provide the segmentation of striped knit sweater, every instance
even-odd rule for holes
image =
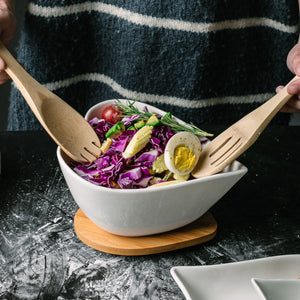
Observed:
[[[286,83],[292,76],[286,65],[287,54],[297,41],[299,17],[297,0],[275,1],[263,0],[259,1],[223,0],[105,0],[101,1],[67,0],[34,0],[29,3],[18,51],[18,58],[32,76],[66,101],[83,115],[90,106],[101,101],[116,98],[137,99],[164,109],[186,121],[190,121],[206,129],[209,124],[231,124],[272,96],[277,85]],[[13,87],[11,97],[8,126],[8,130],[17,130],[40,129],[40,125],[17,90]],[[287,123],[290,115],[281,113],[276,116],[276,123]]]

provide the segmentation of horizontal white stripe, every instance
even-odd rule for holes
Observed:
[[[33,15],[47,18],[60,17],[73,14],[95,11],[112,15],[138,25],[142,25],[150,27],[165,28],[175,30],[185,31],[197,33],[204,33],[228,29],[241,29],[251,27],[264,26],[272,28],[283,32],[292,33],[298,32],[299,26],[289,26],[268,18],[247,18],[236,20],[230,20],[212,23],[200,23],[183,21],[167,18],[158,18],[133,12],[116,6],[99,2],[87,2],[83,3],[66,6],[45,7],[30,3],[28,9],[29,13]]]
[[[86,73],[88,74],[83,74],[67,79],[60,81],[45,84],[45,87],[50,90],[54,91],[58,89],[68,87],[74,85],[83,81],[93,81],[100,82],[109,86],[113,90],[118,93],[122,97],[129,99],[137,99],[141,101],[146,101],[153,104],[166,104],[180,107],[193,108],[203,108],[223,104],[260,103],[265,101],[271,98],[274,94],[269,93],[240,96],[231,96],[227,97],[203,99],[195,100],[190,100],[182,98],[151,94],[143,93],[136,91],[129,90],[124,88],[119,84],[111,78],[105,75],[97,73]]]

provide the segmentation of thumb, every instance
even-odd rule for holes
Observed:
[[[298,76],[300,76],[300,45],[298,42],[291,50],[288,55],[287,60],[287,65],[290,71]]]

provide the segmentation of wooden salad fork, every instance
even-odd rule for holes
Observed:
[[[21,65],[17,62],[0,40],[0,55],[6,64],[6,72],[12,79],[27,102],[33,112],[44,128],[52,138],[62,149],[66,154],[74,160],[80,162],[91,162],[100,156],[100,142],[98,137],[93,129],[87,121],[75,110],[60,98],[39,83],[27,73]]]
[[[259,107],[235,123],[211,141],[203,150],[199,158],[199,160],[196,166],[192,172],[192,175],[196,178],[207,176],[221,172],[224,168],[230,164],[249,148],[257,139],[272,119],[283,106],[283,105],[293,96],[287,93],[287,86],[300,77],[295,76],[281,91]]]

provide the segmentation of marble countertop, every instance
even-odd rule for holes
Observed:
[[[182,265],[207,265],[240,261],[277,255],[300,253],[300,127],[280,127],[270,126],[264,131],[259,139],[239,160],[250,170],[210,211],[218,223],[217,234],[212,240],[200,245],[165,253],[146,256],[120,256],[104,253],[93,249],[81,242],[74,232],[73,219],[78,208],[69,191],[59,168],[56,156],[56,146],[45,132],[0,132],[0,148],[2,165],[0,183],[0,299],[185,299],[170,273],[170,267]],[[208,130],[217,134],[224,128],[211,126]]]

